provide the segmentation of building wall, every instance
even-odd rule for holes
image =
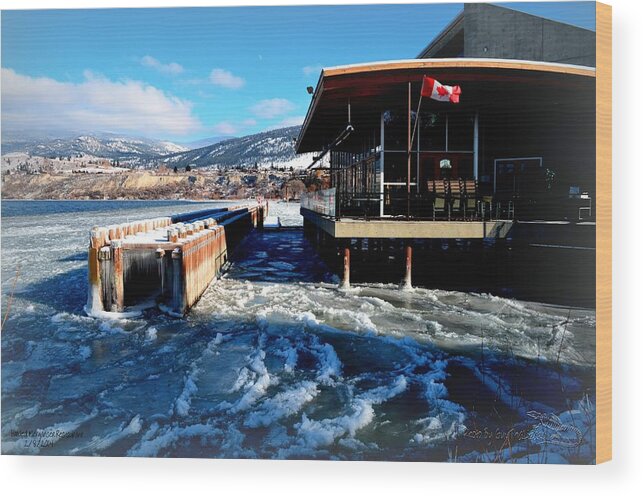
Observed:
[[[479,58],[496,58],[530,60],[556,62],[595,67],[595,32],[505,8],[483,3],[473,3],[464,5],[464,57]]]

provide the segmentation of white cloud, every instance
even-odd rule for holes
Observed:
[[[223,121],[215,125],[212,129],[217,133],[223,135],[235,135],[239,136],[248,131],[246,129],[257,125],[256,119],[251,118],[247,118],[240,121],[234,122],[227,121]]]
[[[236,135],[239,131],[239,127],[229,122],[225,121],[214,126],[213,129],[216,133],[223,135]]]
[[[182,73],[184,69],[179,63],[173,62],[166,64],[161,63],[160,61],[153,57],[147,55],[141,58],[141,63],[143,66],[152,68],[162,73],[174,75]]]
[[[303,123],[305,116],[293,116],[291,117],[287,117],[280,121],[269,126],[264,130],[271,130],[300,125]]]
[[[287,99],[279,98],[260,100],[259,102],[250,108],[251,112],[258,117],[263,118],[274,118],[288,113],[294,109],[295,105]]]
[[[300,125],[303,123],[305,116],[292,116],[284,119],[280,122],[278,126],[281,127],[288,127],[293,126]]]
[[[321,71],[323,67],[321,65],[317,64],[318,65],[311,65],[303,67],[302,72],[307,76],[314,74],[319,74]]]
[[[232,89],[236,89],[240,88],[245,85],[245,80],[242,78],[234,75],[229,71],[224,69],[216,68],[211,71],[209,78],[211,83],[215,85],[224,87]]]
[[[47,77],[34,77],[18,74],[13,69],[1,68],[2,94],[2,124],[5,129],[21,130],[25,129],[95,131],[134,133],[145,136],[182,135],[199,130],[201,126],[199,119],[192,114],[192,102],[174,96],[143,82],[130,80],[114,81],[87,71],[84,80],[78,83],[62,82]]]

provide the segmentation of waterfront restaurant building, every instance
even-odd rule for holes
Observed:
[[[431,223],[437,228],[448,222],[477,224],[488,219],[593,221],[595,191],[595,32],[487,4],[465,4],[464,9],[415,59],[358,64],[323,69],[296,144],[297,153],[312,152],[329,157],[330,189],[308,194],[302,201],[302,213],[306,221],[325,226],[325,232],[341,237],[336,223],[342,219],[412,222],[412,232],[379,232],[378,237],[487,237],[490,231],[473,229],[467,234],[460,230],[418,230],[418,222]],[[424,75],[462,89],[458,104],[419,97]]]

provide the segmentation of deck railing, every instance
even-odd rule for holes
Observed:
[[[380,218],[408,220],[473,221],[494,220],[514,220],[514,203],[510,201],[498,201],[491,197],[461,198],[456,199],[440,197],[427,192],[421,193],[391,193],[341,192],[337,193],[335,188],[304,193],[301,200],[301,207],[336,220],[344,218],[376,219]]]
[[[336,216],[336,188],[329,188],[331,189],[320,190],[312,192],[303,193],[301,196],[301,207],[323,215],[335,218]]]

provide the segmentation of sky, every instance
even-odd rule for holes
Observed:
[[[3,11],[1,24],[2,86],[2,126],[3,132],[42,131],[55,134],[70,131],[87,133],[108,132],[167,140],[183,143],[213,136],[240,136],[278,127],[301,124],[311,99],[305,87],[316,85],[322,67],[372,61],[414,58],[463,8],[462,3],[446,4],[258,7],[171,8]],[[590,2],[535,2],[500,4],[541,16],[594,30],[594,3]]]

